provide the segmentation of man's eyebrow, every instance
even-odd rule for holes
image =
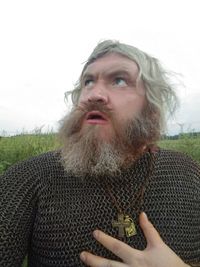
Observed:
[[[103,73],[103,75],[108,76],[123,75],[131,76],[132,75],[129,70],[122,69],[118,68],[120,69],[110,70],[107,71],[106,69]],[[97,75],[96,73],[86,72],[84,73],[83,74],[81,78],[83,81],[86,78],[91,78],[96,76]]]
[[[85,72],[85,74],[84,72],[81,78],[81,81],[85,81],[83,80],[90,78],[94,78],[95,76],[96,75],[89,72]]]
[[[103,71],[102,74],[106,76],[104,77],[111,78],[115,76],[124,76],[130,79],[131,80],[136,81],[138,77],[138,73],[131,72],[129,69],[121,68],[120,67],[118,68],[112,69]],[[83,82],[87,79],[95,79],[96,76],[98,76],[98,73],[94,73],[89,71],[85,71],[87,72],[84,72],[81,78],[81,82]]]
[[[118,69],[114,70],[109,70],[106,74],[106,75],[109,79],[110,76],[111,78],[117,76],[125,76],[123,77],[127,78],[132,81],[136,82],[138,78],[139,74],[140,73],[136,73],[129,71],[131,70],[121,69]]]
[[[111,70],[106,72],[106,76],[113,76],[122,75],[131,76],[131,75],[130,71],[124,70],[125,69],[121,70],[123,69],[117,69],[115,70]]]

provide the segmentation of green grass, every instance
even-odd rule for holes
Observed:
[[[29,158],[29,157],[38,155],[47,151],[53,150],[59,147],[59,144],[56,138],[55,134],[51,133],[47,134],[27,135],[21,135],[13,137],[1,137],[0,140],[0,173],[3,173],[7,168],[16,163],[25,159]]]
[[[175,140],[168,140],[166,139],[159,142],[159,146],[163,148],[170,149],[182,152],[187,154],[197,161],[200,162],[200,135],[199,135],[195,137],[189,137],[191,136],[184,134],[186,135],[182,135],[179,139]]]
[[[43,134],[21,135],[13,137],[0,137],[0,174],[4,172],[7,168],[16,163],[25,159],[29,158],[29,157],[38,155],[47,151],[53,150],[59,147],[59,142],[58,142],[54,133],[47,134]],[[200,135],[195,137],[191,137],[185,134],[180,137],[179,139],[175,140],[168,140],[166,139],[159,142],[160,147],[179,151],[183,152],[189,155],[194,159],[200,162]]]

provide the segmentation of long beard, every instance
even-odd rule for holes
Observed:
[[[93,103],[81,108],[80,107],[76,108],[67,116],[63,119],[59,133],[59,135],[63,143],[63,147],[61,155],[63,165],[65,170],[73,175],[80,177],[92,176],[93,177],[104,176],[111,177],[120,175],[122,170],[132,164],[142,153],[147,144],[157,139],[159,130],[155,131],[156,126],[155,124],[155,120],[150,119],[145,109],[141,115],[120,125],[117,119],[111,111],[107,109],[103,104]],[[98,133],[99,127],[103,127],[100,125],[89,125],[82,127],[83,120],[87,112],[92,110],[97,110],[106,113],[112,123],[113,129],[111,138],[106,141],[99,138]]]

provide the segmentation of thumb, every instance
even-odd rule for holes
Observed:
[[[151,246],[155,246],[162,243],[163,242],[159,234],[152,224],[148,219],[146,213],[142,212],[140,215],[139,219],[140,225],[146,238],[147,242],[147,247]]]

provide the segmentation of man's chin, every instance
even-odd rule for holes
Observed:
[[[97,124],[91,125],[92,124],[88,124],[83,126],[81,131],[80,132],[81,136],[84,136],[88,134],[89,133],[91,138],[92,136],[94,141],[95,140],[97,141],[95,142],[106,143],[110,143],[114,136],[114,134],[110,126],[106,125]]]

